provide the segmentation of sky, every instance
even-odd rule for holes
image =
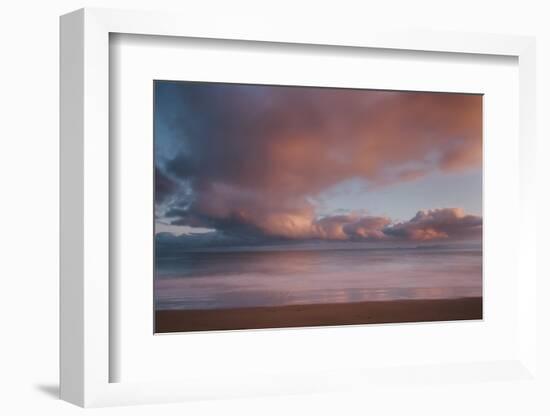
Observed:
[[[401,245],[481,240],[482,222],[482,96],[470,94],[388,91],[190,82],[155,81],[155,230],[158,241],[185,249],[332,242],[342,244]]]

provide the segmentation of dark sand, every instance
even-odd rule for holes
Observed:
[[[195,331],[297,327],[335,325],[344,325],[378,323],[391,323],[482,319],[482,297],[469,298],[422,300],[375,301],[353,303],[296,305],[269,307],[257,307],[210,310],[161,310],[155,312],[155,333]]]

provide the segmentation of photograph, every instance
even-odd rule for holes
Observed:
[[[483,242],[483,94],[229,83],[217,82],[154,80],[154,274],[154,334],[164,333],[471,320],[483,320]]]

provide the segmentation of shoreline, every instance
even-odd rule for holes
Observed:
[[[254,329],[306,327],[348,325],[393,323],[468,320],[481,320],[482,316],[482,297],[470,297],[466,298],[377,301],[370,301],[351,303],[313,304],[200,310],[155,310],[155,333]]]

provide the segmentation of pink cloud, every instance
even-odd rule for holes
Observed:
[[[422,210],[417,213],[411,220],[395,224],[386,231],[390,235],[395,237],[418,241],[422,241],[453,238],[477,237],[481,236],[482,220],[479,216],[465,214],[463,209],[459,208],[446,208],[444,209]]]
[[[464,237],[481,225],[481,218],[465,214],[458,208],[422,211],[409,221],[393,224],[389,218],[352,214],[319,218],[310,197],[351,178],[358,178],[373,186],[387,186],[394,183],[415,180],[433,172],[457,172],[481,167],[482,147],[482,99],[480,95],[351,90],[255,87],[254,91],[234,87],[219,95],[214,88],[206,93],[199,90],[188,97],[197,115],[176,123],[174,136],[185,143],[179,153],[165,162],[163,169],[168,177],[185,184],[189,191],[181,193],[165,214],[173,224],[212,228],[229,232],[252,232],[267,236],[293,239],[364,240],[403,239],[421,241]],[[169,189],[170,183],[163,178],[162,189]]]

